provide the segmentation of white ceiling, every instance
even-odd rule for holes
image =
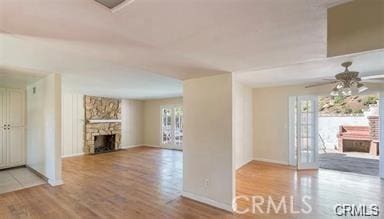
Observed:
[[[37,81],[46,75],[46,74],[33,71],[30,71],[25,69],[11,68],[4,66],[0,66],[0,87],[25,88],[23,87],[25,87],[29,84],[33,83]]]
[[[384,74],[384,49],[359,53],[335,57],[329,58],[325,58],[317,60],[273,68],[254,70],[255,71],[236,72],[235,76],[237,80],[256,88],[257,87],[261,87],[285,85],[305,84],[309,84],[318,82],[322,82],[323,79],[334,79],[334,75],[344,71],[344,69],[340,64],[346,61],[353,61],[353,65],[348,69],[360,72],[360,76],[377,75]]]
[[[33,69],[40,71],[61,73],[68,89],[84,90],[111,96],[142,98],[161,97],[181,95],[182,91],[180,80],[228,72],[235,72],[293,64],[326,57],[326,9],[329,5],[346,0],[279,0],[273,1],[267,0],[137,0],[114,13],[92,0],[0,0],[1,58],[2,65]]]

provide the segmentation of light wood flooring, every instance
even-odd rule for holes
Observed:
[[[270,195],[276,200],[280,200],[282,195],[298,197],[307,194],[312,197],[311,204],[314,210],[311,215],[295,215],[279,214],[267,215],[259,213],[244,215],[236,215],[181,197],[182,177],[182,152],[178,151],[144,147],[130,149],[106,154],[68,158],[63,160],[63,176],[65,184],[57,187],[43,185],[0,195],[0,218],[166,218],[225,218],[246,217],[269,218],[325,218],[332,217],[333,207],[338,202],[354,203],[358,202],[383,204],[384,184],[378,177],[363,176],[326,170],[300,172],[286,167],[252,162],[241,168],[237,173],[237,195],[260,195],[266,198]],[[248,208],[250,203],[243,200],[238,202],[239,209]],[[303,204],[295,200],[295,208],[300,208]]]

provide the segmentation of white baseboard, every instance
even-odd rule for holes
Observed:
[[[248,160],[244,161],[236,167],[236,170],[239,169],[244,166],[250,162],[254,160],[255,159],[249,158],[251,159],[246,159]]]
[[[169,147],[163,146],[153,145],[147,144],[143,144],[143,146],[145,146],[159,148],[165,149],[176,150],[182,151],[182,149],[180,148]]]
[[[258,158],[254,158],[255,161],[258,161],[271,163],[285,165],[289,165],[289,163],[285,161],[274,160],[272,159]]]
[[[218,202],[214,200],[198,195],[183,191],[182,193],[182,197],[184,197],[190,199],[206,204],[210,205],[215,207],[232,213],[233,211],[233,210],[232,206],[227,204]]]
[[[56,186],[63,185],[64,184],[63,180],[59,179],[60,180],[52,179],[48,179],[48,183],[52,186]]]
[[[120,146],[121,149],[126,149],[138,147],[142,146],[146,146],[142,144],[138,144],[140,145],[132,145],[124,146]]]
[[[84,155],[84,153],[77,153],[77,154],[63,155],[62,154],[62,158],[66,158],[80,156]]]

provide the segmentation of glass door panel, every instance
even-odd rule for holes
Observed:
[[[174,148],[181,148],[183,141],[183,108],[180,106],[176,106],[172,105],[174,106],[165,106],[161,108],[161,140],[162,145],[167,147]]]
[[[297,147],[298,151],[297,162],[298,169],[318,169],[317,141],[317,134],[317,98],[313,96],[301,96],[297,98],[298,109],[297,112],[297,119],[298,117],[297,126]]]
[[[172,137],[173,139],[172,132],[172,114],[171,109],[166,108],[162,108],[162,144],[166,145],[172,143]]]

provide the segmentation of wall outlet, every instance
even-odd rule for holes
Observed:
[[[204,187],[207,189],[209,185],[209,181],[210,180],[206,179],[204,181]]]

